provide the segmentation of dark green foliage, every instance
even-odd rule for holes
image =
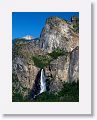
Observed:
[[[54,59],[56,59],[60,56],[66,55],[65,54],[64,50],[62,50],[58,48],[56,49],[51,53],[47,54],[49,55]]]
[[[12,102],[23,102],[24,100],[23,96],[19,93],[14,93],[12,96]]]
[[[58,100],[58,96],[53,94],[54,93],[45,92],[41,94],[35,98],[32,102],[57,102]]]
[[[73,27],[74,32],[78,33],[79,31],[79,18],[77,16],[73,16],[72,15],[71,20]]]
[[[28,98],[27,97],[23,97],[22,92],[21,94],[21,89],[24,93],[27,89],[27,88],[22,86],[17,77],[15,74],[12,74],[12,102],[24,102],[28,101]]]
[[[42,55],[35,55],[37,56],[33,56],[32,59],[34,62],[35,66],[40,67],[38,68],[43,68],[48,65],[51,61],[51,58],[45,55],[41,56]]]
[[[56,94],[52,93],[48,91],[41,94],[37,96],[32,100],[33,99],[29,98],[29,95],[24,97],[22,96],[24,95],[22,95],[20,90],[21,86],[18,87],[20,88],[15,87],[19,84],[17,84],[18,82],[17,76],[15,75],[13,75],[13,79],[12,94],[12,101],[15,102],[79,102],[79,82],[75,83],[77,82],[67,83],[63,83],[63,87],[64,86],[62,90]],[[51,80],[48,80],[47,83],[48,85]],[[16,86],[13,85],[15,84]],[[24,89],[26,89],[25,87]]]
[[[77,23],[72,25],[74,26],[73,27],[75,32],[79,32],[79,24]]]
[[[68,53],[67,52],[63,52],[65,51],[58,48],[56,49],[51,53],[46,54],[48,55],[36,55],[32,57],[32,59],[34,62],[35,66],[40,67],[38,68],[43,68],[50,64],[51,61],[58,58],[60,56],[66,55],[66,57]]]
[[[20,93],[17,92],[13,94],[12,97],[12,102],[29,102],[30,101],[28,97],[29,96],[22,97],[24,96]]]
[[[70,102],[78,102],[79,100],[79,82],[75,83],[77,82],[74,82],[70,83],[64,83],[63,87],[64,86],[63,88],[58,94],[61,98],[61,101]],[[61,96],[62,96],[63,97],[61,97]]]
[[[59,92],[57,93],[59,94],[54,94],[49,92],[45,92],[36,97],[34,100],[31,101],[36,102],[79,102],[79,83],[77,82],[78,83],[73,82],[71,83],[63,83],[64,85],[63,89]]]
[[[47,89],[48,91],[43,93],[39,95],[34,99],[32,101],[31,97],[30,99],[28,98],[29,94],[29,93],[28,91],[28,95],[27,97],[23,97],[23,93],[22,95],[21,91],[24,92],[28,89],[24,87],[23,87],[19,81],[18,80],[17,76],[14,74],[11,76],[13,77],[12,80],[12,101],[15,102],[78,102],[79,100],[79,85],[78,81],[76,84],[75,82],[69,83],[63,83],[63,87],[64,86],[62,90],[56,94],[49,92],[49,87],[51,80],[49,79],[46,81],[47,85]],[[43,68],[50,64],[51,61],[58,58],[59,56],[63,56],[63,55],[67,56],[68,54],[68,52],[65,52],[65,51],[58,48],[56,49],[51,53],[46,54],[48,55],[36,55],[32,57],[32,59],[34,62],[35,66],[40,67],[38,68]]]

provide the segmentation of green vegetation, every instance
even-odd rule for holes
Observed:
[[[24,102],[28,101],[28,98],[25,96],[24,98],[21,91],[25,92],[27,89],[27,88],[22,86],[17,77],[15,74],[12,74],[12,102]]]
[[[43,68],[48,65],[49,65],[52,60],[56,59],[60,56],[66,55],[67,57],[67,52],[63,52],[65,51],[58,48],[56,49],[51,53],[46,54],[48,55],[36,55],[32,57],[32,59],[34,62],[35,66],[40,67],[38,68]]]
[[[74,26],[73,27],[75,32],[79,32],[79,24],[77,23],[72,25]]]
[[[56,59],[60,56],[66,55],[68,53],[64,52],[65,51],[58,48],[56,49],[51,53],[48,53],[48,55],[52,57],[54,59]]]
[[[28,97],[30,92],[29,91],[26,87],[23,87],[15,74],[13,74],[12,77],[12,101],[15,102],[78,102],[79,100],[79,85],[78,81],[76,84],[75,82],[69,83],[63,83],[63,89],[59,92],[56,93],[58,94],[55,94],[51,92],[49,92],[49,90],[39,95],[34,99],[32,101],[32,99]],[[40,67],[38,68],[43,68],[48,65],[49,65],[51,61],[54,61],[52,60],[59,58],[57,57],[65,55],[67,58],[68,52],[65,52],[65,51],[58,48],[56,49],[51,53],[45,54],[47,55],[36,55],[32,57],[32,59],[34,62],[35,66]],[[49,78],[47,81],[47,86],[49,89],[49,86],[51,81]],[[28,96],[25,96],[24,98],[23,94],[28,91]]]
[[[64,83],[64,85],[63,89],[59,92],[58,93],[58,94],[51,93],[49,92],[45,92],[36,97],[33,101],[34,102],[79,102],[79,83],[77,82],[78,83],[72,82],[74,83]]]
[[[35,55],[37,56],[33,56],[32,59],[34,62],[35,66],[40,67],[38,68],[43,68],[48,65],[51,61],[51,57],[44,55],[40,56],[42,55]]]
[[[24,98],[23,94],[22,94],[20,89],[22,89],[22,93],[24,91],[25,93],[25,89],[28,90],[25,88],[23,88],[20,84],[17,78],[18,77],[13,74],[13,79],[11,80],[13,80],[12,84],[13,82],[12,89],[12,101],[15,102],[79,102],[79,82],[75,83],[77,82],[67,83],[63,83],[63,89],[59,92],[56,94],[55,94],[52,92],[47,91],[39,95],[34,99],[33,100],[30,98],[29,97],[29,93],[31,92],[28,92],[28,96],[25,96]]]
[[[25,101],[22,95],[23,94],[18,93],[14,93],[12,96],[12,102],[24,102]]]
[[[78,33],[79,31],[79,17],[75,16],[73,16],[72,15],[71,20],[73,27],[74,32]]]

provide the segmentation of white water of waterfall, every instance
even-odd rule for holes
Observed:
[[[40,93],[38,94],[40,94],[46,91],[46,79],[44,74],[44,70],[42,68],[41,72],[40,83]]]

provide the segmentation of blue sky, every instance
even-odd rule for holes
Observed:
[[[46,19],[51,16],[57,16],[66,20],[70,20],[71,16],[79,16],[79,13],[77,12],[13,12],[12,15],[12,39],[13,39],[26,36],[26,35],[30,35],[34,37],[35,38],[39,37],[42,29],[44,27]]]

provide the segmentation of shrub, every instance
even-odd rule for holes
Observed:
[[[48,53],[48,55],[49,55],[54,59],[56,59],[60,56],[66,55],[65,54],[64,50],[62,50],[58,48],[56,49],[51,53]]]
[[[40,67],[38,68],[43,68],[48,65],[51,61],[51,58],[45,55],[41,56],[42,55],[35,55],[37,56],[33,56],[32,59],[34,62],[35,66]]]
[[[27,89],[27,88],[22,86],[17,77],[17,75],[13,74],[12,75],[12,101],[15,102],[24,102],[28,101],[28,99],[25,95],[25,98],[22,94],[23,91],[24,93]],[[21,91],[22,89],[22,93]]]
[[[57,93],[59,94],[55,94],[48,91],[41,94],[36,97],[33,101],[34,102],[78,102],[79,100],[79,83],[77,82],[78,83],[73,82],[71,83],[63,83],[63,89],[59,92]]]
[[[67,52],[64,52],[64,50],[62,50],[58,48],[56,49],[51,53],[46,54],[48,55],[36,55],[32,57],[32,59],[34,62],[35,66],[40,67],[38,68],[43,68],[50,64],[51,61],[58,58],[60,56],[66,55],[67,57]]]

